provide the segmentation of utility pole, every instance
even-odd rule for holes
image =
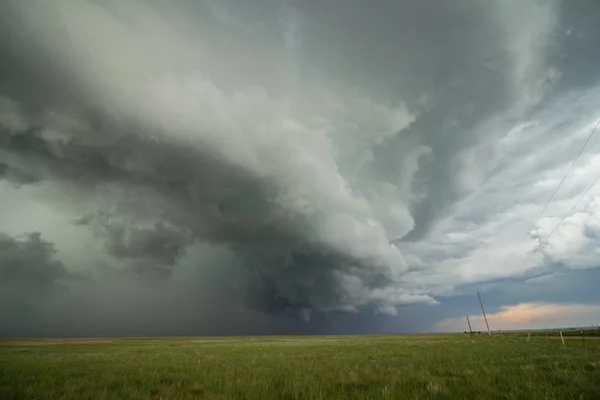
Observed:
[[[491,333],[488,322],[483,305],[481,297],[479,292],[477,292],[477,293],[482,311],[484,319],[486,324],[487,330],[489,335],[491,335]]]
[[[469,329],[470,334],[472,335],[473,331],[472,333],[472,330],[470,322],[468,315],[466,317]]]

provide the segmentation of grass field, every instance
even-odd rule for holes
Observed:
[[[503,336],[422,335],[414,336],[197,338],[37,340],[0,340],[0,399],[234,399],[534,399],[553,399],[600,400],[600,339],[589,338],[585,348],[579,338],[568,338],[564,348],[559,339],[532,338]]]

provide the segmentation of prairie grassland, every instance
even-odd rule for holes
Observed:
[[[559,399],[600,400],[600,340],[591,338],[584,347],[580,339],[568,338],[566,347],[554,339],[501,336],[422,335],[416,336],[264,337],[222,338],[88,339],[0,340],[0,399],[154,399],[374,399]]]

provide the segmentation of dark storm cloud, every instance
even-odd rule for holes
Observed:
[[[106,242],[106,249],[109,254],[116,259],[126,261],[132,272],[140,275],[147,275],[161,277],[170,276],[173,268],[184,253],[186,247],[194,242],[190,233],[171,227],[159,222],[150,228],[128,228],[106,220],[105,215],[101,214],[97,216],[92,215],[80,218],[74,222],[79,226],[87,226],[92,225],[95,232],[101,236]]]
[[[378,315],[364,316],[342,313],[316,314],[309,322],[298,318],[296,313],[285,314],[285,309],[270,309],[280,316],[257,312],[242,305],[225,290],[231,283],[231,277],[237,273],[234,261],[236,256],[222,247],[201,246],[192,248],[179,258],[178,265],[169,280],[140,280],[114,269],[106,269],[94,279],[87,278],[68,283],[68,290],[53,290],[43,297],[30,298],[22,291],[0,306],[0,314],[4,323],[0,328],[0,337],[48,336],[53,337],[86,337],[158,335],[219,335],[368,333],[374,330],[386,330],[385,324],[392,318]],[[422,326],[415,317],[410,327],[417,330]],[[265,305],[272,308],[275,301],[271,300]],[[395,322],[396,329],[407,329],[401,325]],[[96,266],[95,272],[103,271]]]
[[[143,276],[175,277],[184,259],[201,275],[207,268],[193,250],[197,245],[224,246],[227,254],[219,262],[226,274],[213,283],[218,290],[201,301],[227,305],[243,314],[250,308],[271,314],[318,318],[320,313],[367,310],[394,314],[402,304],[436,303],[420,273],[446,261],[458,263],[463,256],[487,244],[473,235],[471,242],[425,243],[432,230],[478,186],[468,179],[473,168],[496,174],[467,158],[474,147],[505,133],[502,128],[529,114],[532,107],[544,103],[546,93],[557,95],[594,80],[596,71],[572,60],[591,45],[596,33],[586,21],[575,36],[566,31],[582,12],[592,13],[591,3],[516,1],[348,1],[312,2],[267,0],[251,3],[239,0],[172,3],[115,1],[58,1],[54,3],[9,1],[0,6],[2,67],[0,83],[0,178],[23,185],[41,182],[63,188],[66,196],[100,208],[78,220],[78,225],[91,229],[101,241],[107,261]],[[472,205],[472,212],[457,219],[456,230],[469,228],[503,207],[490,201]],[[191,294],[183,301],[174,294],[169,306],[200,301]],[[504,119],[495,132],[487,130],[494,119]],[[150,291],[140,290],[140,298],[152,304]],[[499,171],[512,162],[509,157],[496,166]]]
[[[0,232],[0,317],[2,325],[22,327],[23,323],[29,322],[39,317],[39,305],[57,292],[62,292],[66,288],[65,284],[75,278],[55,256],[56,251],[52,243],[45,241],[37,231],[20,238],[14,238]],[[7,330],[0,327],[0,336]]]
[[[87,92],[95,89],[94,82],[81,82],[76,77],[67,83],[62,80],[82,66],[55,59],[44,76],[26,71],[20,82],[42,80],[42,87],[58,91],[57,85],[66,85],[60,99],[37,97],[30,101],[28,92],[16,93],[10,90],[14,80],[4,92],[11,95],[13,118],[28,121],[26,126],[4,126],[2,153],[10,168],[26,170],[41,179],[57,180],[93,188],[103,185],[126,187],[133,200],[121,200],[130,213],[149,220],[160,219],[189,232],[199,241],[227,244],[242,257],[240,275],[247,276],[245,286],[252,303],[270,311],[282,309],[308,309],[329,310],[362,306],[372,301],[396,303],[427,300],[401,291],[387,299],[376,292],[393,284],[395,271],[405,269],[403,257],[387,240],[381,228],[365,220],[370,212],[361,204],[362,200],[331,187],[335,180],[342,179],[328,164],[334,165],[326,152],[323,156],[308,153],[308,165],[298,152],[327,151],[323,149],[303,149],[301,142],[249,143],[250,159],[230,158],[238,153],[247,158],[242,142],[229,148],[222,148],[227,142],[213,144],[212,132],[200,132],[206,146],[189,143],[176,135],[199,129],[175,118],[162,121],[140,120],[136,103],[131,110],[116,110],[109,104],[101,104]],[[165,242],[167,255],[154,255],[146,246],[158,238],[143,237],[144,243],[122,245],[122,234],[111,231],[106,239],[109,252],[117,258],[140,258],[141,265],[172,265],[178,252],[186,245],[179,239]],[[17,52],[12,46],[33,39],[27,30],[11,24],[11,40],[4,44],[28,64],[29,51]],[[51,60],[59,54],[78,50],[62,40],[60,35],[48,43],[57,46],[36,49]],[[308,180],[301,173],[318,173],[329,193],[320,193],[320,182]],[[269,146],[281,146],[284,152],[292,151],[288,160],[270,150]],[[366,233],[374,247],[352,245]],[[255,157],[274,160],[252,170]],[[335,231],[358,224],[360,233]],[[52,107],[63,115],[46,115],[44,107]],[[15,20],[31,16],[24,12],[15,11]],[[260,93],[251,93],[259,101],[271,101]],[[278,129],[291,129],[290,135],[304,135],[284,125]],[[155,208],[146,211],[141,203],[150,202]],[[152,260],[145,264],[142,253]],[[164,136],[174,130],[176,137]],[[169,123],[167,133],[161,124]],[[157,109],[151,112],[160,113],[169,111]],[[126,62],[141,63],[132,58]],[[89,8],[100,15],[102,11]]]
[[[164,219],[181,228],[174,229],[157,222],[153,229],[127,228],[103,220],[84,217],[76,222],[81,225],[93,224],[105,242],[109,254],[128,263],[135,272],[168,275],[179,255],[193,239],[205,242],[227,243],[242,256],[237,262],[244,268],[234,280],[241,280],[238,295],[254,306],[270,312],[283,312],[315,307],[324,309],[344,303],[345,290],[335,274],[341,271],[359,278],[366,289],[378,288],[389,284],[391,279],[382,273],[371,272],[368,265],[302,236],[287,218],[284,209],[274,201],[274,186],[257,180],[241,169],[222,164],[212,156],[200,151],[132,136],[120,141],[117,128],[104,130],[101,144],[92,141],[98,132],[78,132],[68,142],[57,143],[44,140],[36,129],[9,134],[3,148],[27,164],[36,166],[49,179],[63,179],[87,186],[109,183],[129,185],[128,193],[136,193],[133,201],[117,198],[126,211],[148,219],[150,215]],[[137,160],[138,164],[128,168],[125,164],[130,160]],[[139,196],[141,190],[151,198]]]
[[[25,238],[18,239],[0,233],[0,283],[5,291],[9,289],[16,292],[26,292],[28,296],[41,296],[58,287],[61,280],[67,279],[71,276],[60,261],[55,258],[56,251],[53,244],[42,239],[41,233],[29,233]]]
[[[53,245],[34,234],[23,240],[2,236],[0,296],[0,316],[3,322],[0,331],[1,337],[44,336],[102,336],[145,335],[252,334],[268,333],[279,330],[287,333],[286,328],[303,324],[298,320],[272,317],[253,311],[234,301],[223,290],[227,285],[232,272],[230,255],[223,249],[207,247],[193,249],[178,260],[178,267],[169,280],[141,280],[130,274],[123,274],[119,269],[94,267],[94,277],[86,273],[75,281],[62,264],[53,258]]]
[[[600,13],[600,4],[593,0],[561,1],[559,14],[560,28],[557,32],[555,45],[552,51],[552,55],[556,60],[557,68],[564,74],[557,86],[557,90],[574,90],[597,83],[600,76],[599,64],[600,66],[600,57],[595,49],[600,38],[600,32],[597,26],[597,17]]]

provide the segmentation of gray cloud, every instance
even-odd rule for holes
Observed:
[[[75,221],[76,225],[81,226],[93,225],[96,233],[106,241],[106,250],[114,259],[124,260],[128,263],[132,272],[142,275],[146,274],[161,277],[169,276],[177,262],[184,253],[185,248],[194,241],[189,233],[163,224],[159,222],[150,228],[142,228],[136,227],[130,228],[114,223],[104,214],[81,217]]]
[[[560,29],[556,33],[557,40],[553,47],[552,55],[557,59],[556,65],[559,70],[563,72],[563,77],[557,86],[557,90],[570,90],[579,89],[596,84],[600,75],[597,66],[600,62],[597,52],[593,50],[600,37],[595,21],[595,17],[600,11],[599,4],[592,0],[577,0],[568,2],[561,2],[558,16],[560,20]]]
[[[8,1],[0,7],[4,38],[0,50],[4,56],[0,86],[0,177],[18,185],[50,185],[65,194],[47,198],[47,204],[79,204],[71,210],[60,208],[65,218],[94,233],[102,251],[83,268],[99,263],[142,276],[176,277],[184,259],[204,277],[209,269],[219,290],[205,298],[247,312],[308,317],[366,310],[396,314],[400,305],[419,303],[436,304],[435,296],[451,294],[460,285],[523,273],[510,268],[475,267],[506,253],[523,221],[529,220],[550,189],[539,179],[553,180],[572,153],[564,150],[566,142],[580,143],[581,133],[564,136],[564,130],[579,130],[590,118],[590,107],[573,99],[598,79],[597,60],[590,53],[577,62],[598,36],[589,17],[595,9],[591,2],[527,1],[377,1],[377,5],[351,0],[315,4],[297,1],[181,1],[167,7],[159,1]],[[199,261],[198,245],[224,249],[219,263],[227,272],[227,280]],[[572,197],[563,192],[557,200],[566,202]],[[564,189],[576,194],[579,183]],[[151,303],[149,291],[139,295]],[[556,111],[568,106],[571,114]]]
[[[54,257],[56,252],[52,244],[42,239],[41,234],[36,232],[29,234],[21,240],[4,235],[0,235],[0,274],[3,291],[10,289],[16,291],[27,291],[29,296],[43,295],[57,287],[60,281],[69,277],[69,273],[61,262]]]
[[[7,325],[13,323],[19,325],[21,321],[38,317],[38,305],[57,291],[65,290],[65,283],[75,278],[55,256],[56,251],[53,245],[42,238],[40,233],[35,232],[29,234],[22,238],[16,238],[0,233],[0,317]]]

